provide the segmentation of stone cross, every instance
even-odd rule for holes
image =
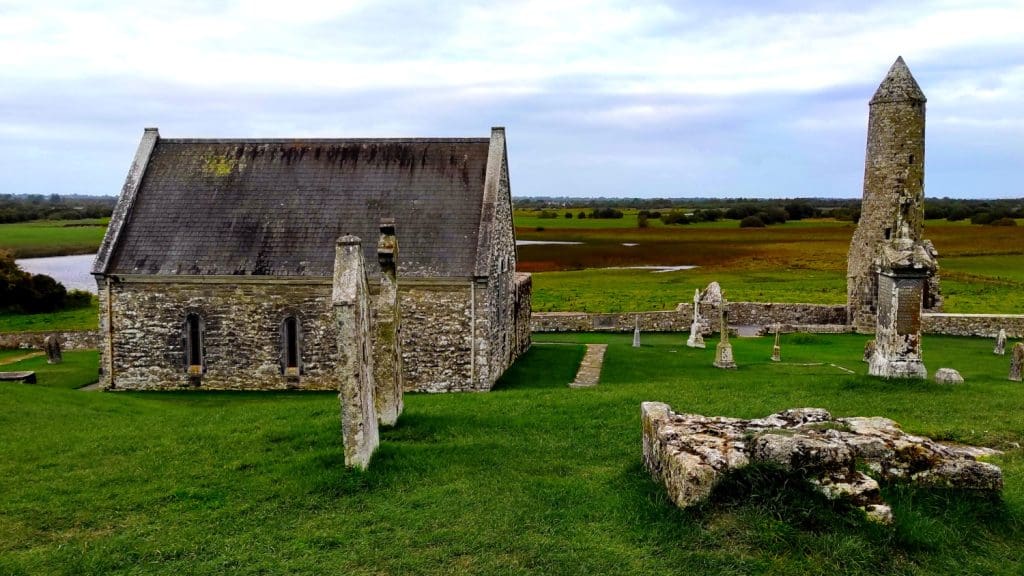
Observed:
[[[345,461],[346,466],[366,469],[379,442],[378,419],[375,407],[375,392],[369,298],[360,238],[347,235],[337,239],[332,292],[332,306],[337,330],[339,394]]]
[[[729,339],[727,317],[727,300],[723,297],[719,310],[720,320],[720,340],[716,348],[716,357],[713,366],[724,369],[736,369],[737,366],[734,360],[732,348]]]
[[[635,316],[635,326],[634,330],[633,337],[632,347],[637,348],[641,347],[640,338],[640,333],[638,316]]]
[[[775,325],[774,344],[772,352],[771,361],[777,362],[781,361],[780,336],[780,326],[778,323]]]
[[[1013,346],[1012,351],[1011,363],[1009,376],[1009,380],[1021,382],[1022,380],[1022,368],[1024,368],[1024,343],[1018,342]]]
[[[374,356],[373,360],[375,389],[375,406],[380,424],[390,426],[395,424],[404,408],[400,326],[401,318],[398,300],[398,287],[397,270],[398,246],[394,219],[381,219],[379,227],[380,233],[377,248],[378,263],[380,268],[380,281],[378,294],[374,302],[374,315],[373,338]]]
[[[695,289],[693,305],[693,317],[691,325],[690,332],[687,342],[687,346],[693,348],[699,348],[703,349],[706,347],[703,339],[702,332],[700,310],[700,289]]]
[[[52,334],[45,337],[44,342],[44,349],[46,353],[48,364],[58,364],[62,363],[62,352],[58,335]]]
[[[1005,348],[1007,337],[1006,330],[1001,328],[998,333],[996,340],[995,347],[993,351],[994,355],[1005,355]]]

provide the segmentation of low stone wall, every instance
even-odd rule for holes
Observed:
[[[534,313],[532,317],[532,328],[534,332],[587,332],[591,331],[630,332],[637,323],[642,331],[653,332],[688,332],[692,321],[692,304],[682,303],[675,310],[628,313],[594,313],[560,312]],[[729,303],[729,324],[733,326],[771,326],[777,323],[787,325],[844,325],[846,320],[845,306],[804,304],[741,302]],[[702,315],[713,329],[717,323],[718,312],[714,307],[702,306]]]
[[[1013,338],[1024,338],[1024,314],[1011,315],[926,313],[922,315],[922,331],[928,334],[937,334],[963,336],[970,336],[995,337],[1001,329],[1005,329],[1008,337]]]
[[[57,334],[63,350],[75,350],[98,349],[101,341],[99,330],[84,330],[82,331],[43,332],[24,332],[0,333],[0,349],[43,349],[43,341],[48,335]]]

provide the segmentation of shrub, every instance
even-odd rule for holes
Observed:
[[[590,218],[597,219],[621,219],[624,215],[622,211],[612,208],[597,208],[590,214]]]
[[[581,211],[577,214],[577,218],[580,219],[585,219],[586,217],[586,213],[582,211]]]
[[[539,214],[539,218],[544,219],[553,219],[558,217],[558,215],[555,211],[549,210],[542,210]]]
[[[752,215],[743,218],[740,222],[740,228],[762,228],[767,225],[757,216]]]
[[[980,225],[989,224],[998,219],[992,213],[988,212],[981,212],[973,214],[970,218],[972,224]]]
[[[1006,217],[1000,218],[992,221],[989,225],[996,226],[1017,226],[1017,222],[1011,218]]]
[[[571,212],[567,211],[566,213],[565,211],[564,218],[567,219],[571,219],[573,218],[573,214]]]
[[[18,267],[10,253],[0,251],[0,309],[13,312],[24,313],[49,312],[70,307],[79,307],[83,297],[76,295],[69,301],[65,287],[48,275],[33,275],[23,271]],[[85,306],[91,304],[91,295],[84,293]]]
[[[639,214],[637,220],[638,228],[647,228],[649,224],[648,223],[648,216],[643,214]]]
[[[681,225],[689,224],[691,221],[690,217],[684,212],[678,210],[674,210],[670,212],[662,214],[660,218],[663,223],[667,225],[678,224],[683,224]]]

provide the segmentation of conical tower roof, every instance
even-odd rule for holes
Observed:
[[[889,102],[906,102],[911,101],[926,102],[926,98],[901,56],[900,55],[891,67],[872,98],[870,104]]]

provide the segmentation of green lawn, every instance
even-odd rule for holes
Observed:
[[[97,251],[105,232],[109,218],[99,219],[67,220],[45,220],[8,224],[0,224],[0,250],[9,250],[18,258],[38,257],[93,253]]]
[[[369,472],[345,471],[335,394],[273,393],[93,393],[40,385],[0,385],[0,574],[765,574],[1020,574],[1024,568],[1024,453],[1018,445],[1024,435],[1024,386],[1006,381],[1007,358],[992,356],[990,340],[925,338],[928,367],[951,366],[963,371],[967,385],[947,388],[927,382],[882,382],[826,366],[797,366],[803,362],[831,362],[862,372],[862,336],[785,336],[781,347],[785,364],[768,363],[769,339],[734,339],[738,372],[711,369],[714,341],[703,351],[683,347],[685,335],[644,335],[642,349],[629,348],[630,335],[552,335],[537,338],[569,345],[538,345],[504,377],[498,390],[485,394],[408,395],[400,425],[385,432]],[[1000,501],[967,493],[887,487],[884,495],[894,508],[897,523],[890,529],[869,524],[855,511],[811,497],[798,483],[783,490],[755,475],[739,475],[706,506],[686,511],[677,510],[641,467],[639,405],[644,400],[666,401],[677,410],[751,418],[794,406],[822,406],[839,415],[885,415],[900,421],[908,431],[1012,449],[993,461],[1003,467],[1007,486]],[[568,389],[585,341],[610,342],[601,385],[587,390]]]
[[[35,371],[37,375],[37,386],[56,388],[75,389],[96,382],[98,378],[98,353],[94,351],[64,351],[62,355],[63,360],[60,364],[48,365],[45,354],[39,355],[16,362],[5,364],[0,364],[0,371]],[[9,358],[31,354],[33,350],[0,350],[0,361]]]
[[[97,299],[93,297],[92,306],[48,313],[28,314],[20,314],[0,312],[0,332],[45,331],[94,330],[98,328],[98,316]]]

